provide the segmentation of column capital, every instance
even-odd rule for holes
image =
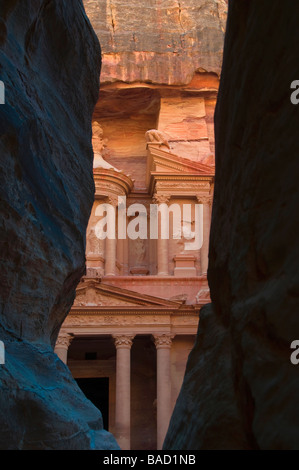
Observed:
[[[172,344],[172,339],[176,336],[173,334],[154,334],[152,335],[155,343],[156,348],[158,349],[162,348],[166,349],[170,349]]]
[[[111,336],[113,337],[116,349],[120,348],[125,349],[130,349],[132,345],[135,335],[123,334],[116,334]]]
[[[210,207],[212,203],[212,196],[210,195],[205,195],[197,194],[196,197],[199,204],[208,204]]]
[[[66,332],[60,332],[58,336],[55,347],[63,347],[67,349],[68,349],[74,337],[75,336]]]
[[[155,193],[153,197],[153,202],[157,204],[166,204],[168,205],[170,201],[170,196],[168,195],[166,195]]]
[[[118,201],[119,203],[118,196],[116,195],[111,195],[107,196],[107,202],[105,202],[111,205],[115,208],[119,207],[118,206]]]

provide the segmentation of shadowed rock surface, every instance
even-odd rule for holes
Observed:
[[[172,84],[179,85],[189,83],[196,71],[205,71],[219,74],[221,69],[223,46],[223,40],[227,9],[227,0],[149,0],[145,1],[135,0],[128,2],[121,0],[84,0],[85,9],[100,40],[103,53],[103,64],[101,76],[101,83],[117,81],[117,80],[129,82],[139,81],[166,84]]]
[[[101,413],[83,396],[68,369],[53,352],[57,333],[73,302],[76,286],[85,269],[85,232],[93,200],[94,188],[92,169],[91,117],[98,94],[98,82],[100,70],[100,49],[98,41],[85,14],[81,1],[71,2],[58,0],[52,1],[0,1],[0,77],[6,88],[6,104],[0,106],[1,140],[0,165],[0,222],[1,226],[0,291],[0,338],[5,344],[5,365],[0,365],[0,449],[61,449],[118,448],[112,435],[103,430]]]
[[[299,11],[298,4],[273,0],[270,11],[266,1],[231,0],[229,10],[222,75],[215,119],[216,157],[216,180],[210,243],[209,280],[212,304],[202,309],[196,345],[190,354],[183,386],[175,408],[164,445],[164,449],[299,449],[299,379],[298,368],[290,362],[290,343],[299,337],[298,297],[299,287],[298,211],[299,203],[298,178],[299,169],[298,146],[299,108],[290,103],[290,83],[299,78],[299,32],[297,22]]]

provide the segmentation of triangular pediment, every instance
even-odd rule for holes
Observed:
[[[114,307],[154,307],[167,308],[172,307],[177,308],[184,302],[180,300],[168,300],[148,295],[143,294],[133,291],[102,283],[100,279],[83,279],[78,286],[76,290],[76,296],[73,307],[99,307],[97,308]]]
[[[193,161],[187,158],[184,158],[174,154],[167,150],[166,147],[161,147],[151,144],[153,145],[148,145],[148,171],[152,173],[183,174],[195,174],[203,176],[210,176],[214,175],[214,167],[198,162]]]

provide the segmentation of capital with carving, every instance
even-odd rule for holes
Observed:
[[[199,204],[206,204],[210,206],[211,206],[212,202],[212,196],[210,195],[203,195],[197,194],[196,197]]]
[[[135,335],[117,334],[111,336],[113,336],[113,337],[116,349],[120,348],[123,349],[130,349],[132,345],[133,341]]]
[[[107,198],[107,203],[111,205],[115,208],[117,207],[119,202],[118,197],[117,195],[109,195]]]
[[[156,204],[166,204],[168,205],[170,201],[170,196],[156,193],[153,197],[153,202]]]
[[[58,347],[68,349],[74,337],[74,336],[70,334],[65,332],[61,332],[58,336],[55,347]]]
[[[176,336],[172,334],[159,334],[157,335],[153,335],[153,337],[155,344],[156,348],[159,349],[163,348],[164,349],[170,349],[172,344],[172,339]]]

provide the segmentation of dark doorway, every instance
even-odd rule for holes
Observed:
[[[109,421],[109,378],[106,377],[102,378],[77,378],[76,381],[78,385],[88,399],[101,411],[103,419],[103,423],[104,429],[108,431]]]

